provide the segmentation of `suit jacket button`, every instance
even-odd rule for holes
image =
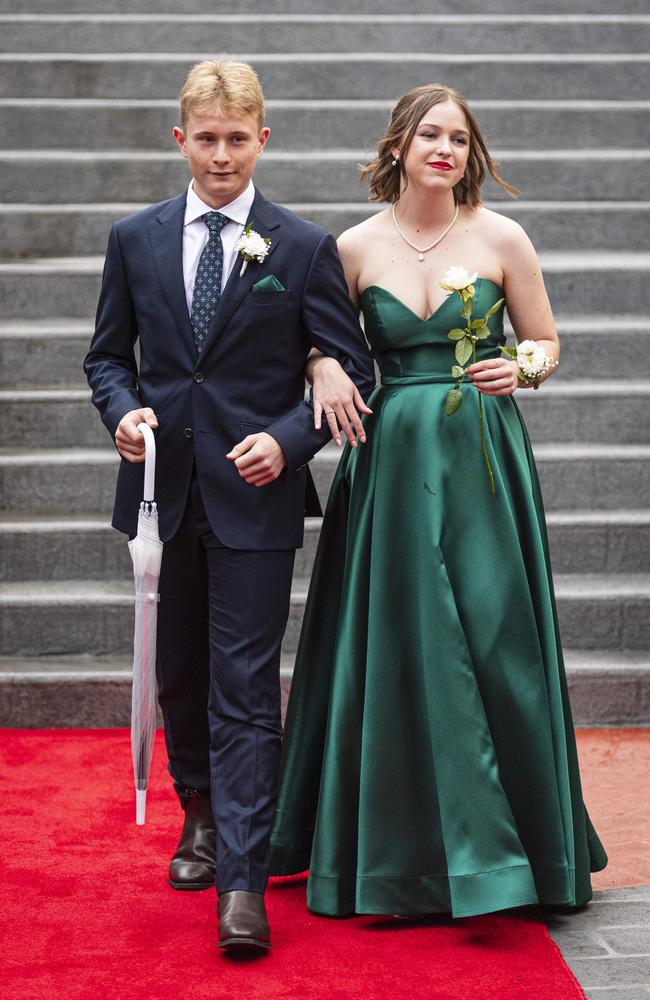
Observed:
[[[185,438],[189,439],[193,438],[193,432],[192,428],[185,428],[184,430],[184,434]]]
[[[204,374],[201,372],[196,372],[193,376],[193,380],[195,383],[199,383],[199,384],[204,382],[205,378]]]

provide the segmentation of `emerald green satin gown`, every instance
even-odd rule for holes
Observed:
[[[310,869],[306,899],[311,910],[327,915],[447,912],[459,917],[539,902],[577,906],[591,899],[590,871],[601,870],[608,861],[583,805],[577,757],[557,620],[542,499],[528,435],[513,396],[483,397],[488,450],[497,492],[492,496],[480,444],[477,391],[467,384],[461,409],[449,418],[444,412],[454,348],[446,333],[461,324],[459,295],[453,294],[425,321],[385,289],[371,285],[361,296],[365,330],[381,369],[381,383],[369,401],[373,414],[365,419],[367,444],[344,451],[331,488],[309,592],[285,726],[280,791],[272,842],[272,874],[285,875]],[[477,279],[474,318],[482,317],[504,292],[490,279]],[[502,311],[490,320],[491,337],[479,343],[479,359],[497,356],[504,339]]]

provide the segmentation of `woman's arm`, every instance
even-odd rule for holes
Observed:
[[[496,235],[503,271],[503,281],[508,313],[517,341],[532,340],[540,344],[547,355],[557,362],[560,354],[559,341],[537,254],[525,231],[516,222],[499,216],[499,228]],[[512,393],[518,388],[531,388],[532,384],[526,385],[518,380],[518,367],[516,362],[504,356],[477,363],[467,369],[477,389],[487,395],[503,395]],[[552,368],[540,377],[538,384],[547,379],[556,369]]]

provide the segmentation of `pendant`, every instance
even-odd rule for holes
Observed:
[[[418,252],[418,259],[421,263],[422,262],[426,259],[425,258],[424,254],[420,252],[419,254]]]

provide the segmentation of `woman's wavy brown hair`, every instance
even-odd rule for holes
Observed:
[[[419,124],[433,106],[451,100],[460,107],[466,118],[470,135],[468,160],[464,175],[453,188],[456,204],[467,204],[471,209],[481,204],[481,189],[487,170],[496,182],[514,197],[519,191],[500,177],[495,162],[489,154],[479,126],[464,97],[458,91],[446,86],[434,83],[415,88],[400,97],[392,111],[387,129],[378,144],[377,155],[366,165],[362,167],[361,179],[369,182],[371,200],[393,203],[399,199],[402,181],[408,183],[403,164]],[[398,165],[393,167],[393,148],[398,148],[400,153]]]

